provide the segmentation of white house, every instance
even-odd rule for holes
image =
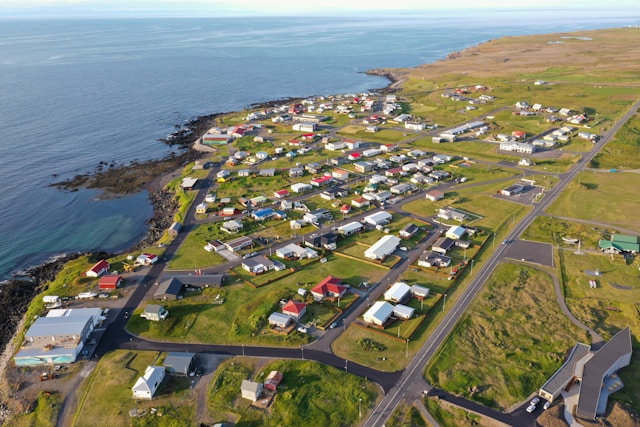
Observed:
[[[393,305],[387,302],[381,301],[376,301],[371,307],[371,308],[364,313],[363,317],[365,322],[370,323],[376,325],[382,326],[386,323],[393,313],[394,307]]]
[[[385,300],[390,301],[395,303],[399,303],[405,301],[407,297],[411,295],[410,292],[411,289],[410,286],[403,282],[397,282],[390,287],[384,294]]]
[[[151,400],[156,392],[159,386],[163,380],[165,375],[165,368],[161,366],[148,366],[143,376],[139,377],[132,389],[133,397],[135,399],[144,399]]]
[[[410,319],[414,315],[415,309],[406,305],[398,304],[394,307],[393,312],[393,314],[396,318],[406,320]]]
[[[337,230],[337,232],[342,235],[347,236],[360,232],[363,228],[362,224],[358,222],[351,222],[340,226]]]
[[[309,191],[312,189],[312,185],[305,183],[295,183],[290,186],[291,190],[296,193],[300,193],[304,192]]]
[[[411,287],[411,294],[418,299],[422,299],[426,298],[429,294],[430,289],[419,285],[414,285],[412,286]]]
[[[452,226],[446,233],[445,235],[446,237],[454,240],[458,240],[462,238],[466,232],[465,228],[461,226]]]
[[[369,215],[364,218],[364,221],[369,224],[374,226],[388,224],[392,219],[392,215],[385,211],[380,211],[373,214]]]
[[[250,400],[254,402],[258,400],[262,394],[263,390],[263,383],[260,383],[247,380],[243,380],[241,384],[241,392],[242,398]]]
[[[395,251],[398,247],[401,241],[399,237],[392,235],[385,235],[380,239],[373,245],[365,251],[365,257],[376,260],[382,260]]]

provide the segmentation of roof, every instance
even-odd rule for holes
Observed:
[[[361,223],[357,222],[350,222],[339,227],[338,230],[339,231],[343,233],[346,233],[352,231],[361,229],[363,227]]]
[[[408,318],[412,317],[415,311],[415,309],[406,305],[398,304],[394,306],[393,312],[394,314],[400,316],[398,317]]]
[[[164,361],[164,367],[168,368],[167,371],[187,374],[194,358],[196,353],[182,352],[172,352],[168,353]]]
[[[609,249],[613,248],[619,251],[640,252],[640,244],[634,243],[630,243],[622,241],[612,241],[603,239],[599,241],[599,247],[602,249]]]
[[[262,387],[262,383],[255,382],[248,380],[243,380],[241,384],[241,390],[250,392],[252,393],[256,393],[256,394],[260,392]]]
[[[160,283],[154,295],[156,297],[166,295],[172,295],[177,296],[180,292],[182,290],[183,284],[182,282],[174,277],[172,277]]]
[[[416,224],[410,223],[401,229],[400,234],[404,235],[406,234],[411,235],[416,233],[419,229],[419,228]]]
[[[330,275],[325,278],[313,288],[311,289],[311,293],[325,295],[328,293],[339,294],[343,293],[346,289],[346,287],[341,285],[341,279]]]
[[[152,397],[156,390],[157,387],[164,377],[165,368],[158,366],[148,366],[145,371],[144,375],[141,377],[139,377],[135,384],[132,388],[132,391],[148,392]]]
[[[277,312],[272,312],[268,319],[269,323],[286,324],[287,324],[291,321],[291,317],[285,314]]]
[[[385,211],[380,211],[373,214],[367,216],[363,219],[368,223],[374,225],[376,225],[382,222],[392,219],[392,215],[389,213]]]
[[[167,275],[162,278],[167,279],[174,278],[183,283],[181,284],[202,287],[210,286],[217,287],[221,286],[222,282],[224,278],[224,274],[203,274],[199,275],[194,274],[190,275]]]
[[[164,310],[164,306],[156,304],[147,304],[144,309],[144,313],[158,313]]]
[[[541,390],[545,391],[554,396],[564,388],[574,376],[576,363],[589,353],[590,349],[590,346],[582,343],[577,343],[573,348],[564,363],[547,381],[541,388]]]
[[[304,303],[291,300],[290,300],[283,306],[282,310],[283,312],[287,312],[294,313],[299,315],[301,313],[306,310],[306,304]]]
[[[110,266],[107,260],[100,260],[89,269],[89,271],[96,273],[98,273],[103,270],[105,269],[109,269]]]
[[[411,292],[416,295],[423,296],[425,296],[429,294],[430,289],[419,285],[414,285],[412,286],[411,287]]]
[[[122,280],[122,276],[120,275],[108,275],[106,276],[102,276],[99,282],[99,287],[106,286],[115,286]]]
[[[25,338],[51,336],[60,336],[64,335],[69,336],[75,335],[80,336],[85,329],[88,323],[93,321],[94,316],[89,312],[61,309],[63,310],[55,312],[61,314],[44,317],[38,317],[25,334]],[[96,309],[100,312],[100,308]]]
[[[638,244],[639,240],[637,236],[632,236],[620,234],[612,234],[611,237],[611,241],[619,243],[629,243]]]
[[[400,238],[396,236],[390,235],[386,235],[381,238],[373,245],[365,251],[365,256],[370,258],[374,257],[376,258],[388,255],[395,250],[400,243]]]
[[[370,321],[377,320],[381,324],[387,321],[393,312],[394,306],[388,302],[382,301],[376,301],[369,310],[367,310],[363,316],[366,321]]]
[[[397,282],[390,288],[384,293],[384,299],[389,300],[400,301],[409,293],[411,288],[404,282]]]
[[[452,239],[445,237],[441,237],[431,246],[435,248],[440,248],[446,250],[450,248],[454,245],[454,241]]]
[[[620,331],[595,354],[584,366],[584,371],[580,391],[580,395],[576,413],[580,418],[595,419],[603,381],[604,377],[612,373],[612,368],[616,370],[629,364],[632,351],[630,328],[628,327]],[[624,357],[628,357],[625,364],[620,364],[621,358],[624,363]]]

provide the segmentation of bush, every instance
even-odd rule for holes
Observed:
[[[383,344],[373,340],[369,338],[360,338],[357,342],[358,345],[365,351],[374,352],[372,351],[381,352],[385,350],[386,350],[386,346]]]

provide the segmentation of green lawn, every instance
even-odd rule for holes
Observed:
[[[570,322],[561,312],[556,300],[551,279],[547,274],[524,266],[503,263],[486,283],[486,289],[476,300],[461,320],[426,370],[426,376],[430,382],[451,392],[502,410],[524,399],[542,385],[563,363],[565,354],[578,340],[584,342],[587,338],[586,334]]]
[[[630,173],[607,173],[581,172],[573,182],[572,181],[547,210],[550,214],[580,219],[595,221],[607,224],[613,227],[617,226],[640,231],[640,225],[630,213],[635,211],[640,203],[640,195],[636,179],[636,174]]]
[[[193,230],[189,233],[174,255],[170,260],[168,264],[168,269],[193,269],[209,267],[217,265],[226,262],[226,259],[214,252],[209,252],[204,250],[204,246],[210,241],[218,237],[223,237],[226,233],[219,231],[219,224],[201,224],[194,226]],[[228,240],[228,237],[223,240]]]
[[[328,275],[334,275],[340,278],[346,283],[357,287],[362,281],[377,282],[385,274],[385,269],[340,256],[328,255],[328,261],[324,263],[319,262],[305,263],[298,271],[265,286],[254,288],[231,276],[230,283],[219,289],[210,288],[188,294],[181,300],[164,302],[171,315],[163,322],[153,322],[140,318],[139,313],[144,309],[144,303],[132,316],[128,325],[129,330],[144,337],[177,341],[226,344],[252,343],[266,345],[298,346],[307,342],[310,337],[294,332],[288,335],[275,334],[268,329],[267,317],[273,312],[279,310],[279,300],[295,297],[299,288],[310,289]],[[331,313],[313,304],[308,310],[317,314],[312,318],[302,320],[306,321],[316,321],[320,327],[338,312]],[[351,300],[347,296],[340,301],[340,308],[344,309]],[[218,293],[224,298],[224,304],[214,304]],[[271,272],[264,275],[265,279],[272,275],[281,272]]]
[[[288,360],[271,362],[262,368],[256,368],[257,362],[252,359],[236,357],[223,362],[219,367],[209,389],[209,409],[211,414],[217,414],[216,418],[244,426],[296,426],[311,425],[334,426],[339,427],[358,424],[360,409],[364,420],[380,397],[380,392],[376,385],[362,378],[316,362]],[[283,373],[283,380],[279,386],[277,394],[267,417],[264,412],[250,407],[250,401],[240,398],[240,387],[242,380],[247,379],[262,382],[273,369]]]
[[[149,365],[156,363],[159,354],[155,352],[137,352],[122,350],[116,350],[104,355],[89,377],[82,384],[79,390],[79,403],[73,418],[73,427],[105,425],[119,426],[123,425],[150,426],[180,426],[195,425],[195,409],[196,396],[190,388],[188,379],[166,376],[152,401],[137,401],[132,399],[131,388]],[[147,414],[134,420],[128,415],[131,409],[143,410]],[[156,408],[156,413],[151,415],[151,408]]]
[[[635,169],[640,168],[640,140],[639,136],[640,122],[640,115],[637,114],[616,133],[614,140],[610,141],[592,161],[590,166],[605,169],[617,168],[622,169]]]
[[[581,250],[597,250],[599,239],[608,237],[603,227],[544,216],[538,216],[523,234],[523,238],[534,241],[545,242],[561,247],[569,247],[577,249],[579,245],[563,241],[563,237],[567,239],[579,239],[581,243],[580,246]]]

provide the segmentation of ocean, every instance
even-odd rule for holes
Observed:
[[[104,199],[94,189],[67,193],[48,186],[52,183],[94,170],[100,161],[123,163],[166,156],[171,149],[157,140],[174,131],[174,125],[205,114],[238,110],[259,102],[296,97],[345,93],[358,93],[387,86],[387,79],[362,74],[371,68],[410,67],[444,58],[448,53],[503,36],[639,25],[639,15],[613,11],[603,12],[547,11],[439,12],[427,15],[354,17],[85,19],[63,20],[0,20],[0,175],[3,183],[0,187],[0,278],[8,278],[14,272],[66,253],[92,250],[121,251],[142,238],[153,213],[145,192],[121,198]]]

